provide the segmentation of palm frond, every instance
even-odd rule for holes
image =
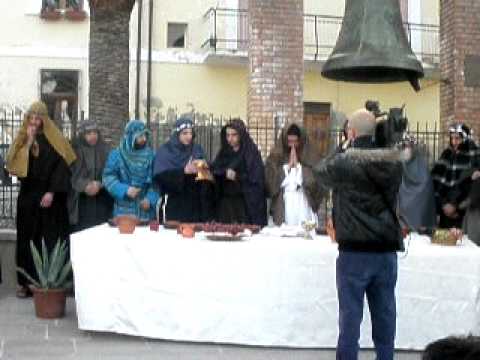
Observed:
[[[35,267],[41,287],[48,287],[47,281],[47,277],[43,271],[43,262],[39,252],[32,241],[30,241],[30,244],[32,256]]]
[[[40,288],[41,288],[39,282],[32,278],[23,268],[17,267],[17,271],[26,277],[35,287]]]

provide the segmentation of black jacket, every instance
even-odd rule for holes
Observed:
[[[395,211],[398,192],[402,177],[401,152],[395,149],[375,149],[371,137],[358,137],[351,148],[344,153],[336,153],[322,161],[316,166],[315,170],[319,184],[325,188],[334,190],[334,221],[337,241],[341,251],[360,251],[385,252],[403,250],[403,243],[400,226],[396,217],[393,213]]]

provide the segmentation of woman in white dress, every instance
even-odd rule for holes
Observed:
[[[283,129],[280,139],[271,151],[266,163],[266,185],[271,202],[270,213],[275,224],[298,225],[305,221],[316,221],[316,215],[322,196],[313,175],[312,168],[319,159],[319,154],[310,145],[305,130],[295,124],[290,124]]]

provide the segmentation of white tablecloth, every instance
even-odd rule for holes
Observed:
[[[195,239],[184,239],[171,230],[152,232],[147,228],[137,228],[135,235],[120,235],[117,229],[104,225],[71,235],[71,253],[74,272],[76,301],[79,329],[104,331],[164,339],[274,346],[309,347],[336,347],[338,311],[335,282],[335,261],[338,249],[324,236],[313,240],[257,235],[241,242],[215,242],[204,239],[202,233],[198,233]],[[399,254],[399,278],[397,288],[397,328],[396,347],[400,349],[422,349],[430,341],[452,334],[480,333],[480,302],[479,298],[480,278],[480,250],[468,241],[457,247],[442,247],[429,244],[427,239],[415,235],[408,244],[408,254]],[[371,347],[369,315],[366,309],[362,328],[361,347]]]

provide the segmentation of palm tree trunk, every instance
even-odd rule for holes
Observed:
[[[89,65],[89,118],[97,121],[100,129],[107,142],[113,145],[117,145],[121,138],[125,124],[129,118],[129,67],[130,63],[129,52],[129,26],[131,13],[135,0],[90,0],[91,15],[90,20]]]

